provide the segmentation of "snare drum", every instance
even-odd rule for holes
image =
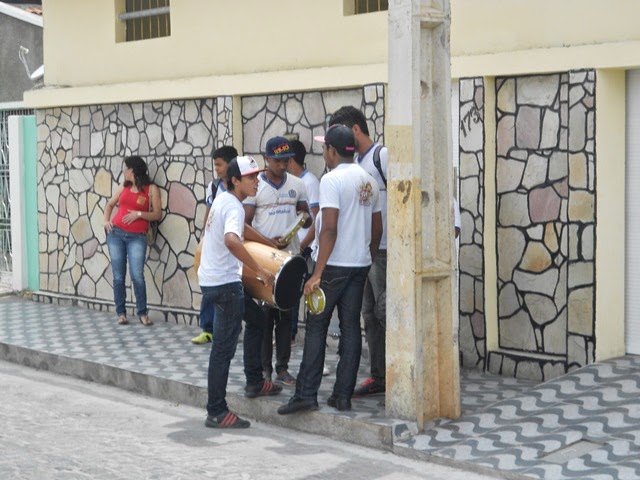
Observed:
[[[307,279],[307,264],[303,257],[280,250],[255,242],[244,242],[245,248],[260,266],[274,275],[275,281],[273,285],[268,287],[262,283],[255,271],[243,264],[242,281],[245,289],[249,295],[281,310],[290,310],[296,306],[303,293],[305,283]]]

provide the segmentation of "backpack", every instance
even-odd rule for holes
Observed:
[[[380,152],[384,147],[380,145],[377,145],[373,153],[373,163],[376,168],[378,171],[382,179],[386,190],[387,184],[387,180],[382,170],[380,156]]]

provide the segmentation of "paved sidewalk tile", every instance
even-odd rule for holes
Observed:
[[[589,366],[543,384],[501,377],[478,371],[461,371],[461,417],[455,420],[437,419],[429,423],[424,432],[396,442],[395,450],[411,449],[415,452],[519,474],[533,478],[640,479],[640,357],[625,356]],[[205,389],[210,346],[191,345],[190,339],[199,332],[198,328],[159,322],[149,328],[132,320],[130,325],[119,327],[113,314],[74,307],[39,303],[7,296],[0,298],[0,343],[119,368],[128,371],[175,381]],[[319,398],[322,413],[346,419],[392,426],[398,421],[385,417],[384,396],[354,399],[352,412],[338,412],[326,406],[335,376],[323,378]],[[242,343],[231,365],[228,390],[230,395],[243,395]],[[292,349],[290,372],[296,375],[303,350],[300,345]],[[329,343],[333,346],[327,349],[327,363],[331,372],[335,374],[337,355],[335,343]],[[572,449],[587,442],[588,451],[575,458],[570,457]],[[563,453],[564,463],[552,463],[550,454]],[[266,398],[266,402],[283,403],[288,396]],[[360,379],[366,378],[368,362],[362,361]]]

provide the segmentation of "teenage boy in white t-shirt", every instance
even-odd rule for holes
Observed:
[[[206,223],[212,205],[217,195],[227,191],[226,184],[226,173],[229,162],[238,156],[237,150],[232,146],[224,146],[215,150],[212,156],[213,160],[213,167],[218,180],[214,179],[207,186],[205,199],[206,209],[204,218]],[[214,316],[213,307],[209,310],[200,312],[200,325],[202,332],[190,341],[197,345],[203,345],[212,342],[213,316]]]
[[[342,411],[351,409],[351,397],[355,386],[361,352],[360,312],[364,287],[369,269],[378,249],[382,231],[382,225],[379,190],[375,180],[359,166],[354,164],[355,141],[351,129],[342,125],[334,125],[328,129],[325,137],[315,137],[322,142],[324,159],[331,171],[323,176],[320,183],[320,211],[316,225],[318,245],[315,271],[304,287],[305,294],[309,294],[318,288],[323,290],[325,297],[325,310],[319,314],[308,316],[302,362],[295,393],[287,403],[278,409],[278,413],[284,415],[302,411],[318,409],[317,394],[321,383],[325,353],[325,341],[333,310],[337,306],[341,333],[339,349],[340,355],[333,392],[327,401],[328,405]]]
[[[252,157],[238,157],[229,163],[227,171],[227,191],[215,198],[204,228],[204,240],[200,265],[197,274],[202,293],[202,308],[214,307],[213,336],[208,373],[208,393],[206,427],[215,428],[247,428],[251,424],[229,411],[225,398],[230,362],[235,353],[243,317],[246,325],[244,339],[244,367],[246,379],[245,396],[250,398],[278,394],[283,388],[262,378],[261,351],[263,332],[263,321],[261,311],[249,296],[245,297],[241,281],[243,263],[255,271],[268,286],[274,283],[274,276],[259,265],[242,244],[245,232],[244,210],[241,202],[248,196],[256,194],[258,184],[257,175],[261,170]],[[248,239],[272,243],[249,228],[245,230]]]
[[[369,349],[369,356],[371,376],[367,378],[354,390],[353,398],[385,393],[386,385],[386,365],[385,361],[386,327],[386,277],[387,255],[386,233],[387,223],[387,193],[386,188],[388,155],[387,148],[379,145],[370,138],[367,122],[363,112],[352,106],[343,106],[334,113],[330,121],[330,125],[341,124],[351,128],[354,134],[357,157],[354,162],[359,165],[375,179],[380,191],[383,229],[379,251],[370,269],[364,291],[362,306],[362,315],[364,322],[365,334]]]
[[[247,224],[266,237],[278,242],[278,238],[286,233],[300,211],[309,212],[305,188],[302,180],[286,172],[289,160],[294,155],[289,142],[285,137],[274,137],[267,141],[265,155],[267,169],[259,177],[258,191],[255,197],[247,198],[244,203]],[[273,352],[273,331],[275,326],[276,360],[275,368],[276,374],[276,382],[285,386],[294,386],[296,380],[288,371],[291,350],[292,310],[284,311],[268,306],[264,306],[266,321],[262,351],[264,375],[266,379],[270,379],[273,372],[272,358]],[[294,255],[300,254],[300,246],[298,237],[294,236],[289,245],[279,245]],[[302,227],[308,227],[312,224],[310,216]]]

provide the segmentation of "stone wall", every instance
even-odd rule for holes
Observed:
[[[93,308],[113,304],[112,279],[103,221],[103,214],[106,203],[121,180],[123,157],[134,154],[141,155],[148,163],[151,177],[160,188],[163,211],[156,242],[150,249],[145,270],[149,306],[170,320],[192,324],[201,300],[193,265],[193,258],[205,212],[205,186],[212,176],[211,154],[216,147],[233,142],[231,96],[211,99],[57,108],[37,111],[38,139],[38,190],[40,277],[41,296],[70,298]],[[127,288],[127,301],[132,302],[132,288]]]
[[[306,162],[309,169],[319,177],[324,169],[324,162],[322,158],[322,144],[313,141],[313,136],[323,135],[330,115],[343,105],[352,105],[364,111],[372,139],[384,144],[384,135],[385,89],[383,84],[371,84],[358,89],[289,93],[246,97],[242,98],[243,145],[244,153],[260,157],[264,151],[266,141],[273,136],[296,133],[309,152]]]
[[[595,71],[576,71],[549,75],[496,78],[497,162],[496,168],[497,220],[497,241],[499,346],[505,351],[490,354],[489,370],[504,374],[546,379],[594,361],[595,213]]]
[[[103,222],[103,214],[106,203],[121,180],[123,157],[134,154],[141,155],[148,163],[151,177],[161,190],[163,217],[159,223],[156,243],[150,247],[145,272],[148,300],[153,316],[162,315],[166,320],[196,325],[201,296],[192,263],[205,213],[205,187],[213,175],[211,155],[218,146],[233,144],[232,97],[220,97],[213,99],[206,99],[45,109],[36,112],[38,131],[38,186],[40,290],[36,296],[39,300],[80,304],[92,309],[113,310],[112,276]],[[309,168],[320,175],[324,168],[320,144],[313,145],[312,136],[323,134],[328,115],[343,105],[352,104],[365,110],[373,138],[383,142],[384,112],[384,85],[378,84],[348,90],[294,93],[242,98],[243,143],[244,153],[260,156],[267,139],[272,136],[295,132],[310,150]],[[127,301],[133,303],[133,292],[128,280]]]
[[[461,217],[461,223],[459,263],[459,303],[460,317],[459,343],[461,354],[461,366],[465,368],[484,368],[486,351],[485,333],[484,296],[484,84],[482,78],[460,79],[459,98],[459,202]]]

